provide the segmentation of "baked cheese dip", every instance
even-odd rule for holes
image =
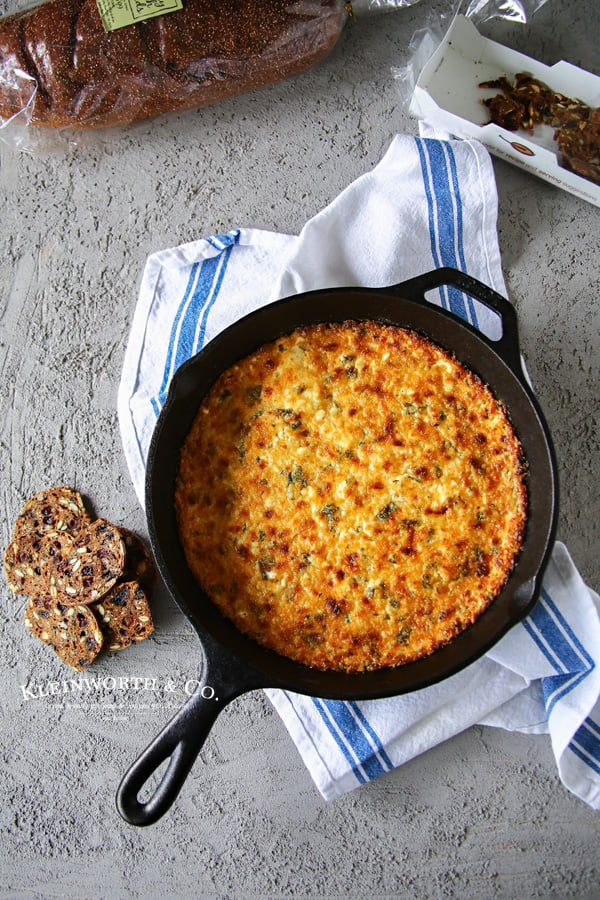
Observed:
[[[182,449],[175,496],[179,534],[190,569],[211,600],[242,632],[277,653],[318,669],[357,672],[401,665],[430,654],[468,627],[492,603],[512,570],[523,540],[527,504],[522,449],[502,405],[480,379],[443,349],[413,331],[372,321],[307,326],[264,346],[223,373],[203,401]]]

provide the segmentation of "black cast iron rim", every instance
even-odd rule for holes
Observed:
[[[204,660],[228,682],[231,696],[258,687],[280,687],[308,695],[336,699],[368,699],[397,695],[423,688],[452,675],[480,657],[532,610],[539,594],[541,580],[551,552],[556,526],[558,495],[555,457],[547,425],[521,367],[516,316],[509,302],[478,281],[452,269],[438,269],[398,285],[380,289],[351,287],[315,291],[288,297],[253,312],[226,329],[176,371],[154,432],[147,463],[146,504],[150,537],[159,570],[172,597],[199,634]],[[490,608],[468,629],[429,657],[400,667],[355,674],[317,671],[271,652],[240,633],[214,606],[190,573],[178,538],[173,497],[180,450],[201,401],[220,373],[252,351],[301,325],[347,320],[374,319],[417,330],[455,355],[458,360],[476,372],[504,404],[522,444],[528,464],[529,513],[523,548],[511,577]],[[426,301],[425,293],[442,285],[454,285],[494,309],[502,320],[502,338],[494,342],[454,315]]]

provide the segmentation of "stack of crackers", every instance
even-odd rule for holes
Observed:
[[[51,647],[63,662],[79,672],[89,665],[103,648],[118,651],[146,638],[155,630],[148,600],[156,584],[156,571],[150,551],[137,535],[102,518],[92,519],[79,493],[70,487],[58,486],[39,492],[26,502],[15,524],[12,540],[5,553],[4,565],[9,587],[14,593],[30,597],[24,622],[32,634]]]

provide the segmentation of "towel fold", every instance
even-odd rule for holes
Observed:
[[[143,506],[145,463],[152,433],[175,369],[225,327],[247,313],[280,297],[323,287],[393,285],[442,265],[463,270],[506,296],[497,236],[497,192],[488,151],[475,141],[459,141],[398,135],[379,164],[352,184],[305,225],[298,236],[238,228],[153,254],[146,263],[125,357],[118,399],[118,413],[125,455],[139,501]],[[336,797],[397,766],[476,723],[524,732],[549,734],[560,778],[568,789],[596,809],[600,804],[600,599],[580,578],[566,548],[557,542],[543,582],[541,597],[531,614],[482,658],[442,683],[400,697],[361,702],[325,701],[279,690],[266,691],[285,724],[317,786],[325,799]],[[433,300],[496,339],[501,326],[495,313],[455,289],[443,287]]]

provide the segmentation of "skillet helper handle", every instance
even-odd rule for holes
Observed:
[[[441,267],[398,285],[398,290],[420,300],[426,300],[424,293],[448,285],[470,295],[498,314],[502,324],[502,334],[499,339],[493,340],[479,333],[497,352],[523,382],[524,376],[520,355],[517,316],[514,308],[508,300],[488,286],[463,272],[450,267]]]
[[[145,826],[155,823],[170,807],[178,795],[208,735],[212,725],[220,712],[232,697],[221,699],[211,696],[211,690],[202,682],[187,702],[171,720],[128,771],[122,780],[117,793],[117,807],[120,814],[130,825]],[[171,759],[162,779],[148,800],[140,801],[138,795],[148,780],[167,759]]]

